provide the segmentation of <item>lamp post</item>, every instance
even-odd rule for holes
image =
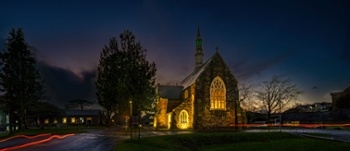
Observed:
[[[132,140],[132,100],[129,101],[130,107],[130,137]]]

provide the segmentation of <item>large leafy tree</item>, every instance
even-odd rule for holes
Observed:
[[[98,69],[97,82],[96,80],[97,97],[99,104],[107,110],[107,116],[109,121],[112,117],[112,113],[117,111],[121,112],[128,109],[129,103],[131,100],[133,104],[133,115],[139,114],[141,110],[150,109],[154,103],[155,92],[154,88],[155,84],[155,79],[156,69],[155,62],[151,63],[146,60],[146,49],[143,49],[140,43],[135,41],[135,37],[130,31],[126,30],[120,36],[120,47],[115,37],[111,38],[108,46],[106,45],[103,49],[100,55],[100,59]]]
[[[5,48],[0,54],[0,90],[4,93],[2,101],[5,105],[8,110],[10,114],[10,130],[12,130],[11,124],[13,124],[14,118],[15,116],[19,117],[19,123],[20,129],[27,128],[25,120],[26,115],[26,111],[30,105],[37,103],[42,97],[43,93],[43,89],[39,74],[36,68],[36,61],[33,54],[29,48],[25,40],[23,31],[20,27],[19,29],[11,29],[11,30],[5,44]]]

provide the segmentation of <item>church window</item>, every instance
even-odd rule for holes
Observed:
[[[226,108],[226,90],[225,85],[222,79],[218,76],[216,77],[215,77],[211,84],[210,89],[210,109],[213,110],[225,110]]]
[[[179,122],[180,124],[187,123],[188,123],[188,115],[187,111],[183,110],[180,112],[179,118]]]
[[[188,90],[185,90],[184,95],[184,99],[187,99],[188,97]]]

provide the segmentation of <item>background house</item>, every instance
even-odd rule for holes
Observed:
[[[100,125],[101,123],[101,117],[102,115],[100,110],[65,110],[66,116],[64,117],[62,117],[62,123],[65,124],[73,124],[90,125]]]

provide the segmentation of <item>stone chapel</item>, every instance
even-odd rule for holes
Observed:
[[[175,86],[158,84],[156,88],[157,100],[157,112],[154,119],[154,128],[181,129],[199,129],[199,130],[223,128],[230,128],[246,123],[246,118],[245,113],[240,106],[239,99],[239,94],[237,86],[238,82],[220,55],[217,48],[216,53],[203,63],[203,57],[202,40],[198,26],[196,41],[195,58],[195,64],[194,71],[181,82]]]

